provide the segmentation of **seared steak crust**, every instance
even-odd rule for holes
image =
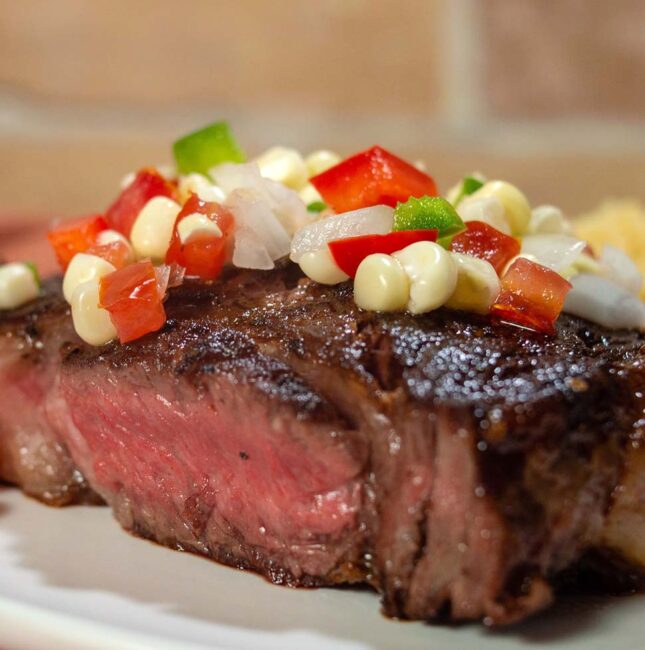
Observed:
[[[503,325],[491,325],[485,318],[441,310],[423,317],[366,313],[354,306],[350,286],[322,287],[302,278],[297,268],[288,264],[272,272],[230,272],[217,284],[190,283],[173,290],[166,305],[169,320],[162,331],[130,344],[94,348],[69,340],[49,407],[59,435],[92,487],[110,504],[124,527],[174,547],[195,551],[231,565],[254,569],[278,583],[312,585],[367,581],[383,594],[386,613],[405,618],[430,618],[442,615],[501,623],[513,621],[549,604],[552,578],[590,549],[604,545],[604,526],[629,456],[642,453],[645,379],[643,334],[635,332],[610,332],[578,319],[561,316],[555,338]]]

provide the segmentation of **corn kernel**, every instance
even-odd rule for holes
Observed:
[[[367,256],[358,267],[354,281],[354,299],[357,305],[365,310],[386,312],[404,310],[409,299],[409,280],[401,264],[392,256],[378,253]]]
[[[15,262],[0,266],[0,309],[13,309],[37,297],[40,291],[38,280],[33,269],[26,264]]]
[[[327,285],[334,285],[348,280],[349,276],[342,271],[337,265],[327,246],[319,250],[305,253],[299,260],[299,264],[302,271],[311,279],[319,283]]]
[[[539,206],[532,210],[528,228],[528,234],[567,234],[571,232],[571,229],[561,210],[555,206],[547,205]]]
[[[465,197],[459,204],[457,211],[464,222],[475,221],[481,221],[495,228],[501,232],[510,235],[511,231],[508,220],[506,218],[504,208],[498,198],[494,197]]]
[[[489,262],[468,255],[457,253],[451,253],[452,258],[456,264],[458,276],[455,290],[444,306],[452,309],[469,311],[486,315],[500,292],[500,282],[495,270]]]
[[[324,172],[341,162],[341,158],[334,152],[326,150],[319,150],[313,152],[306,157],[305,162],[309,178]]]
[[[400,262],[410,281],[410,295],[407,307],[412,314],[424,313],[433,310],[443,305],[454,292],[457,282],[457,267],[449,252],[439,245],[433,242],[422,241],[413,244],[393,254],[394,258]]]
[[[72,259],[65,273],[62,286],[64,298],[70,303],[74,292],[79,285],[96,278],[99,279],[117,270],[112,264],[99,256],[83,253],[78,253]]]
[[[177,230],[181,243],[185,244],[191,237],[198,236],[222,237],[222,231],[218,226],[205,215],[196,213],[185,216],[178,224]]]
[[[163,261],[169,247],[176,218],[181,209],[180,205],[171,199],[164,197],[158,196],[149,200],[140,212],[133,225],[130,236],[133,248],[138,258],[149,258],[158,262]]]
[[[472,198],[495,197],[500,201],[504,209],[505,216],[510,226],[512,235],[520,236],[526,233],[529,225],[531,215],[531,211],[529,203],[526,197],[518,188],[511,184],[504,181],[495,180],[487,182],[478,190],[471,195]]]
[[[103,345],[117,337],[117,332],[107,311],[99,306],[99,278],[94,278],[77,286],[71,297],[71,308],[72,318],[75,330],[79,337],[87,343],[96,346]]]
[[[302,200],[307,206],[313,203],[320,202],[324,202],[323,198],[317,190],[311,183],[308,183],[300,190],[299,195]]]
[[[295,190],[300,190],[307,182],[308,177],[306,165],[300,153],[294,149],[282,147],[273,147],[265,152],[255,160],[259,167],[262,176],[281,183]]]
[[[225,201],[226,195],[222,189],[213,183],[204,175],[197,173],[193,173],[180,177],[178,185],[178,193],[181,204],[186,202],[191,194],[196,194],[202,201],[221,203]]]

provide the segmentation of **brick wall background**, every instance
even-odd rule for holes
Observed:
[[[278,142],[305,150],[327,146],[346,154],[378,142],[409,158],[423,158],[443,188],[473,168],[518,182],[534,201],[558,203],[572,213],[590,209],[606,197],[632,196],[645,201],[645,2],[641,0],[335,0],[229,0],[0,0],[0,214],[20,214],[22,220],[100,210],[114,196],[120,176],[141,165],[168,160],[170,141],[188,129],[220,117],[228,117],[248,153],[254,153]]]

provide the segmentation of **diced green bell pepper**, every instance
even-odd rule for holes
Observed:
[[[486,181],[481,177],[473,175],[468,175],[463,178],[459,184],[452,189],[447,198],[456,208],[463,198],[472,194],[482,187]]]
[[[324,202],[320,201],[315,201],[307,205],[307,209],[309,212],[313,212],[318,213],[326,209],[328,207],[327,206]]]
[[[240,163],[244,162],[246,158],[233,136],[226,122],[217,122],[206,126],[179,139],[173,145],[173,150],[179,174],[199,173],[208,176],[210,169],[219,164],[227,162]]]
[[[437,229],[439,240],[446,237],[451,237],[466,227],[453,206],[445,198],[424,196],[419,198],[412,197],[404,203],[398,203],[394,211],[393,231],[408,230]]]

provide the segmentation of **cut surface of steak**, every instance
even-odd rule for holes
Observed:
[[[53,384],[58,374],[63,349],[67,343],[79,343],[72,326],[67,306],[60,298],[60,282],[54,280],[45,283],[43,297],[20,309],[0,316],[0,479],[19,485],[26,493],[51,505],[64,505],[77,502],[93,502],[99,498],[91,490],[71,459],[64,444],[58,437],[49,420],[47,402]]]
[[[129,530],[173,547],[200,553],[230,565],[256,570],[278,583],[309,586],[366,581],[382,594],[386,613],[403,618],[483,619],[496,625],[516,621],[549,604],[552,579],[591,549],[611,547],[639,565],[638,540],[645,538],[642,481],[634,480],[643,443],[644,336],[636,332],[611,332],[577,319],[561,316],[554,338],[503,325],[495,326],[476,316],[440,310],[422,317],[367,313],[355,307],[350,286],[326,287],[304,280],[296,266],[287,265],[270,272],[228,272],[217,284],[189,283],[172,291],[166,306],[169,321],[161,331],[129,344],[93,348],[77,342],[63,346],[60,368],[46,399],[47,420],[89,484],[111,505],[119,522]],[[621,529],[639,530],[623,549]]]

